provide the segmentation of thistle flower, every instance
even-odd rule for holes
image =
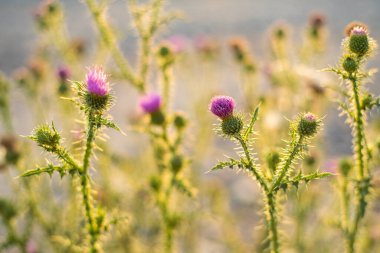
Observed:
[[[142,110],[146,113],[150,114],[155,112],[159,110],[161,106],[162,100],[160,95],[156,93],[150,93],[140,98],[139,104]]]
[[[186,38],[180,35],[174,35],[167,39],[167,41],[172,47],[174,53],[177,54],[181,53],[185,51],[187,46],[187,42]]]
[[[213,114],[222,119],[225,119],[231,116],[232,116],[234,108],[235,108],[235,103],[234,99],[228,96],[217,96],[213,97],[210,104],[209,109]]]
[[[104,96],[108,94],[110,90],[110,87],[107,79],[107,75],[104,72],[102,68],[97,66],[94,66],[90,68],[89,67],[86,76],[87,89],[89,93],[99,96]]]
[[[362,56],[366,54],[369,50],[370,49],[370,45],[369,41],[368,34],[366,27],[361,25],[357,25],[352,28],[349,33],[349,47],[350,51],[358,55],[358,56]]]
[[[60,80],[60,81],[65,82],[63,81],[67,81],[68,77],[69,79],[71,75],[71,72],[69,68],[65,66],[60,66],[57,70],[57,75]]]
[[[309,112],[300,117],[298,124],[298,128],[297,129],[299,134],[302,136],[310,137],[316,134],[318,130],[320,123],[320,122],[315,115]]]

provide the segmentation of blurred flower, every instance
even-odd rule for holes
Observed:
[[[209,109],[213,114],[222,119],[232,116],[234,108],[235,108],[235,103],[234,99],[228,96],[217,96],[213,97],[210,104]]]
[[[153,113],[159,110],[160,109],[162,100],[160,95],[156,93],[150,93],[140,98],[140,99],[139,103],[142,110],[146,113]]]
[[[66,66],[60,66],[59,68],[58,66],[57,74],[61,82],[67,81],[67,79],[71,76],[71,72],[69,68]]]
[[[198,37],[196,38],[194,43],[195,47],[198,51],[206,56],[211,57],[215,56],[219,50],[219,47],[217,43],[214,39],[208,37],[202,36],[203,37]]]
[[[110,88],[109,84],[107,80],[107,76],[101,67],[96,66],[92,66],[94,67],[88,68],[88,73],[87,71],[86,78],[87,88],[88,92],[94,95],[100,96],[104,96],[108,94],[110,90]]]
[[[26,252],[29,253],[36,253],[38,252],[36,243],[34,241],[30,240],[31,241],[28,241],[26,248]]]
[[[170,37],[166,40],[172,46],[173,52],[177,54],[182,53],[186,50],[187,46],[187,41],[185,37],[180,35],[174,35]]]

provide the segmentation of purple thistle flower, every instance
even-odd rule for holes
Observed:
[[[365,27],[360,26],[357,26],[353,27],[351,31],[351,35],[354,35],[363,36],[367,35],[367,31]]]
[[[228,118],[228,117],[232,116],[234,108],[235,108],[235,103],[234,99],[228,96],[217,96],[213,97],[210,104],[209,109],[213,114],[222,119]]]
[[[86,76],[87,89],[89,93],[99,96],[104,96],[108,94],[110,90],[110,88],[109,84],[107,80],[107,76],[101,67],[95,66],[94,66],[90,68],[89,67]]]
[[[140,106],[145,113],[153,113],[159,110],[160,109],[162,100],[160,95],[156,93],[150,93],[146,95],[142,97],[141,97],[139,102]]]
[[[57,71],[57,74],[59,78],[61,81],[65,81],[71,76],[71,72],[69,68],[65,66],[60,66]]]
[[[303,116],[304,119],[310,122],[312,122],[316,121],[316,119],[315,115],[309,112],[307,113]]]

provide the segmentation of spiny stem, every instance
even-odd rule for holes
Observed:
[[[95,253],[99,251],[97,243],[99,231],[97,225],[95,224],[95,220],[93,212],[93,206],[91,202],[91,186],[89,181],[89,177],[88,170],[90,162],[90,158],[92,151],[93,143],[95,136],[95,131],[94,116],[91,110],[88,115],[88,124],[87,135],[86,148],[83,160],[83,165],[81,173],[81,179],[82,195],[85,208],[85,214],[87,218],[87,223],[88,232],[90,236],[90,252]]]
[[[269,225],[270,240],[271,246],[271,253],[279,253],[279,244],[278,227],[277,218],[276,199],[276,195],[272,193],[269,193],[266,195],[267,199],[266,203],[267,215],[267,221]]]
[[[238,140],[242,147],[244,151],[248,164],[247,168],[251,171],[261,186],[266,193],[269,191],[268,186],[264,179],[264,178],[259,172],[257,169],[251,156],[246,142],[243,139],[240,135],[235,138]]]
[[[303,136],[300,135],[298,139],[295,144],[291,146],[292,150],[290,151],[286,161],[285,162],[277,177],[273,182],[271,187],[270,188],[269,192],[272,192],[277,189],[280,185],[282,181],[289,169],[301,148],[303,140]]]
[[[366,197],[368,193],[367,189],[362,187],[366,180],[365,175],[368,172],[366,168],[364,140],[365,140],[363,112],[360,99],[360,94],[359,85],[355,76],[350,76],[350,80],[352,84],[352,94],[354,102],[355,115],[354,122],[354,134],[355,158],[356,166],[358,170],[358,186],[357,203],[355,209],[355,213],[353,223],[351,228],[346,239],[348,240],[348,253],[355,253],[355,246],[357,235],[358,230],[360,222],[364,216],[366,204]]]
[[[101,37],[103,41],[109,49],[110,51],[124,78],[137,88],[140,92],[144,92],[145,88],[144,84],[136,78],[128,62],[125,58],[119,47],[116,44],[116,40],[115,36],[112,32],[111,28],[107,22],[102,16],[99,4],[94,0],[85,0],[86,4],[92,15]]]
[[[171,92],[171,68],[169,67],[163,67],[162,70],[162,85],[163,101],[163,105],[162,107],[165,112],[169,109],[169,104]]]

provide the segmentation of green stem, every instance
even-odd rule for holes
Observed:
[[[94,0],[85,0],[86,4],[92,15],[101,37],[105,45],[108,47],[115,62],[118,66],[124,78],[137,88],[142,93],[145,89],[144,84],[139,80],[136,77],[133,73],[132,69],[119,48],[116,43],[116,38],[112,31],[111,27],[109,25],[102,15],[101,8],[98,3]]]
[[[234,137],[238,140],[242,147],[244,151],[246,158],[248,162],[247,167],[253,174],[260,185],[263,189],[265,193],[268,193],[268,186],[264,178],[259,172],[256,165],[255,165],[253,160],[250,154],[247,144],[243,139],[241,136],[236,136],[238,137]]]
[[[276,199],[276,195],[273,193],[269,193],[266,195],[267,199],[266,203],[267,215],[267,219],[269,230],[271,246],[271,253],[279,253],[279,249],[280,243],[279,245],[278,226],[277,218]]]
[[[358,170],[358,188],[357,201],[353,223],[351,229],[348,234],[347,239],[348,252],[352,253],[356,252],[355,247],[357,235],[360,223],[364,216],[366,205],[366,197],[368,193],[368,186],[366,183],[365,173],[368,172],[366,168],[365,153],[364,141],[365,141],[363,110],[361,105],[359,85],[357,81],[356,77],[351,76],[350,79],[352,83],[352,93],[354,102],[353,106],[355,110],[354,127],[354,141],[353,139],[355,150],[355,160],[356,166]]]
[[[294,145],[291,146],[291,150],[284,164],[277,177],[273,182],[271,187],[270,188],[269,192],[272,192],[277,189],[280,185],[283,179],[294,161],[294,160],[299,152],[302,145],[303,140],[303,136],[299,136],[298,140],[296,141]]]
[[[90,236],[90,252],[95,253],[99,251],[98,247],[98,239],[99,231],[95,221],[93,210],[93,206],[91,202],[91,186],[89,181],[89,177],[88,170],[90,162],[90,157],[92,152],[94,137],[95,139],[95,133],[96,127],[94,123],[94,116],[91,110],[88,115],[88,124],[87,135],[86,148],[83,160],[83,165],[81,173],[81,188],[83,201],[85,209],[85,213],[87,220],[87,226],[88,232]]]
[[[169,104],[171,92],[171,67],[169,66],[165,66],[163,67],[162,68],[162,89],[163,103],[162,110],[165,112],[167,112],[169,108],[170,105]]]

